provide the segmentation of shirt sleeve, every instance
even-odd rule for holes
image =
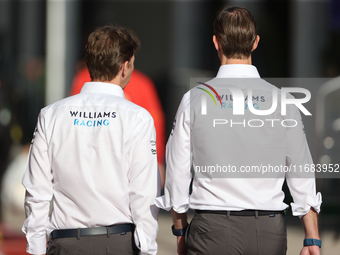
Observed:
[[[287,184],[294,201],[291,205],[293,215],[301,217],[308,213],[312,206],[319,214],[322,201],[321,193],[316,193],[315,175],[310,171],[304,171],[304,168],[310,169],[313,164],[313,162],[304,131],[301,115],[299,109],[293,105],[288,105],[287,108],[289,112],[287,119],[292,119],[297,121],[297,126],[288,128],[286,141],[287,143],[287,149],[286,160],[288,166],[292,165],[296,170],[286,175]]]
[[[25,200],[25,209],[26,219],[21,230],[26,234],[27,244],[27,252],[31,254],[42,254],[46,253],[46,228],[48,221],[49,206],[53,195],[52,179],[53,179],[48,153],[48,146],[45,135],[44,124],[44,118],[40,113],[38,120],[37,126],[35,130],[28,158],[28,160],[22,183],[26,189]]]
[[[176,114],[171,133],[166,146],[166,181],[164,189],[164,196],[160,197],[156,199],[156,205],[160,208],[167,210],[173,209],[178,213],[185,213],[189,208],[189,188],[191,180],[191,154],[190,131],[190,97],[188,92],[183,98]]]
[[[134,140],[130,158],[130,168],[128,176],[130,181],[129,186],[130,207],[133,221],[136,226],[135,236],[136,244],[140,249],[142,254],[157,254],[157,246],[156,239],[158,231],[158,222],[157,224],[159,210],[154,203],[155,198],[160,195],[160,189],[161,185],[159,172],[157,166],[156,141],[155,129],[151,115],[147,121],[139,125],[135,130]]]
[[[154,121],[155,128],[156,132],[157,146],[157,156],[159,164],[164,164],[165,142],[165,118],[162,106],[156,89],[155,85],[151,79],[143,73],[138,70],[134,69],[128,86],[124,89],[124,93],[127,99],[136,104],[146,109],[151,115]]]

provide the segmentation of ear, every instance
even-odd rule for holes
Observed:
[[[258,34],[253,45],[252,51],[254,51],[257,47],[260,40],[260,36]]]
[[[129,62],[127,61],[125,61],[122,66],[122,70],[121,68],[122,72],[122,77],[124,78],[125,77],[127,73],[128,65]]]
[[[217,35],[213,35],[213,42],[216,50],[219,52],[221,47],[220,48],[220,44],[216,36]]]

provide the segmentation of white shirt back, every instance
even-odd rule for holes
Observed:
[[[160,186],[156,154],[156,139],[153,120],[150,114],[144,109],[126,100],[123,91],[119,86],[107,83],[91,82],[85,84],[80,94],[64,99],[46,107],[41,111],[29,157],[28,165],[23,179],[23,183],[27,190],[26,201],[26,220],[22,229],[28,237],[29,249],[32,253],[44,253],[37,250],[47,241],[43,239],[45,229],[48,234],[55,229],[84,228],[126,223],[134,223],[136,227],[135,237],[138,247],[149,254],[155,254],[157,250],[156,238],[158,229],[157,221],[158,211],[152,202],[160,190]],[[49,202],[53,196],[54,207],[49,219],[47,218]]]
[[[167,144],[167,172],[164,196],[156,199],[156,204],[161,208],[168,210],[172,208],[179,213],[183,213],[190,208],[204,210],[229,210],[237,211],[249,209],[258,210],[284,210],[288,206],[283,202],[284,198],[282,186],[286,177],[294,202],[292,206],[293,214],[301,216],[308,212],[312,205],[319,212],[321,201],[321,195],[316,195],[314,177],[310,176],[296,178],[298,174],[293,175],[282,171],[271,178],[256,172],[252,173],[241,171],[255,167],[263,169],[263,166],[298,166],[313,163],[307,144],[299,111],[296,107],[289,107],[287,116],[282,116],[279,105],[275,112],[269,116],[256,116],[250,112],[246,103],[244,115],[233,115],[233,101],[230,93],[222,93],[219,87],[219,83],[226,83],[236,87],[247,94],[248,89],[252,89],[254,107],[267,110],[272,104],[272,91],[276,90],[279,98],[281,93],[279,89],[261,79],[255,67],[250,65],[225,65],[220,67],[217,77],[207,82],[222,97],[221,106],[216,98],[218,109],[210,105],[205,116],[201,111],[202,95],[206,95],[204,89],[209,90],[204,86],[198,86],[202,89],[194,88],[184,95],[176,115],[175,123]],[[212,113],[211,109],[223,116],[218,125],[212,127],[214,119]],[[286,119],[293,119],[297,121],[297,127],[286,127],[281,123]],[[192,176],[190,171],[191,165],[195,175],[192,186],[192,194],[189,196],[189,187]],[[206,101],[213,101],[208,95]],[[220,170],[225,167],[226,173]],[[231,166],[236,172],[230,171]],[[270,122],[266,119],[276,119]],[[252,118],[257,120],[249,122]],[[251,127],[262,125],[261,127]]]

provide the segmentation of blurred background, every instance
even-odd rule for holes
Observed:
[[[261,76],[267,78],[308,78],[306,88],[312,92],[312,98],[307,107],[314,116],[305,118],[305,130],[315,163],[340,164],[340,76],[340,28],[340,0],[237,0],[232,1],[194,0],[27,0],[0,0],[0,172],[1,182],[0,213],[0,255],[25,254],[25,239],[20,229],[25,217],[23,208],[24,190],[21,183],[30,143],[40,109],[45,106],[71,94],[71,87],[84,68],[83,56],[85,43],[89,34],[98,26],[117,23],[132,28],[140,39],[143,46],[136,57],[135,68],[147,75],[152,81],[152,85],[158,94],[161,109],[164,140],[168,137],[174,116],[182,96],[189,88],[190,77],[215,77],[220,63],[212,42],[214,18],[225,5],[236,5],[248,8],[257,20],[261,40],[258,48],[253,54],[253,63],[258,69]],[[317,180],[317,188],[323,195],[322,211],[319,218],[321,238],[323,242],[322,254],[340,254],[340,178],[321,178]],[[169,231],[172,224],[169,212],[160,212],[159,254],[176,254],[176,240]],[[287,216],[288,240],[288,254],[299,254],[304,236],[300,221],[289,212]],[[293,202],[285,185],[287,204]]]

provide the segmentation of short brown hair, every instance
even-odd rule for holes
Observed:
[[[87,46],[86,44],[85,60],[90,74],[91,80],[105,81],[109,81],[116,77],[122,66],[125,61],[130,61],[131,57],[140,49],[140,41],[133,31],[118,25],[106,25],[106,26],[98,28],[89,35]]]
[[[245,59],[249,57],[251,53],[253,46],[257,36],[257,27],[256,22],[252,14],[246,8],[240,7],[230,7],[224,9],[217,17],[214,22],[214,32],[221,46],[224,55],[228,58]]]

